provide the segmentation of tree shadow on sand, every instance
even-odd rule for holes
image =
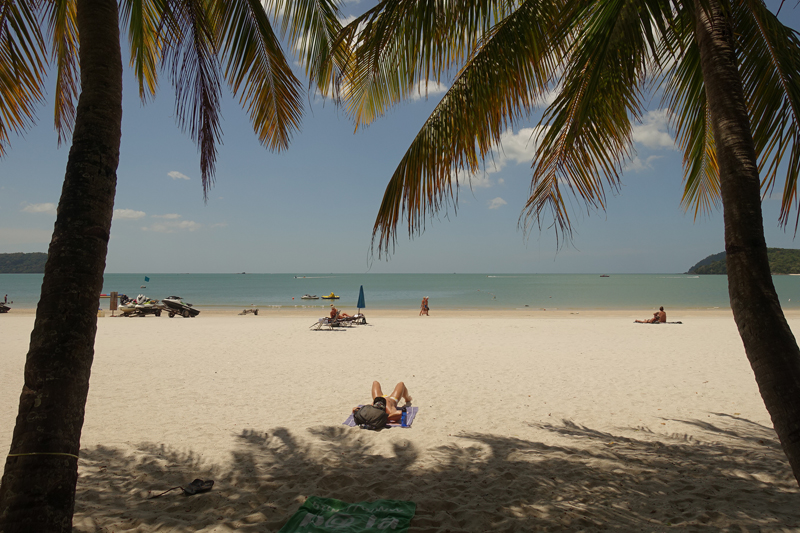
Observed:
[[[75,532],[138,531],[277,531],[311,494],[352,502],[389,498],[415,501],[418,509],[411,525],[411,532],[514,531],[593,531],[597,530],[650,531],[787,530],[800,527],[800,495],[772,429],[738,418],[717,414],[713,422],[679,420],[725,440],[725,444],[699,442],[687,435],[657,435],[646,428],[621,429],[618,436],[565,421],[560,425],[533,425],[562,444],[555,445],[483,433],[461,433],[453,444],[423,450],[406,441],[394,442],[391,455],[381,455],[373,444],[388,445],[360,430],[342,426],[309,428],[310,437],[280,427],[268,432],[250,430],[242,431],[230,466],[208,465],[199,456],[149,444],[140,445],[133,454],[106,447],[82,450],[75,520]],[[188,497],[178,491],[153,500],[147,498],[168,488],[187,483],[196,477],[217,481],[212,492]]]

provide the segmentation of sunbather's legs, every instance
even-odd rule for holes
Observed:
[[[389,396],[389,398],[394,399],[395,403],[399,402],[401,398],[405,400],[406,403],[411,402],[411,398],[408,392],[407,388],[403,382],[399,382]]]
[[[384,396],[382,392],[380,383],[377,381],[373,381],[371,392],[373,401],[376,397],[382,397]]]

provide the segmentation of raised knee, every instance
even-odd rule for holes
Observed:
[[[396,387],[400,387],[405,388],[405,386],[404,382],[401,381],[400,383],[399,381]]]
[[[374,387],[376,386],[380,387],[380,383],[377,381],[373,381],[373,382],[372,386]]]

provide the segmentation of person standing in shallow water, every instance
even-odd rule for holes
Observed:
[[[420,312],[419,314],[421,317],[424,313],[424,315],[429,316],[428,296],[427,296],[422,299]]]

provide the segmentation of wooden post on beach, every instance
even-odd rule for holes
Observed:
[[[109,308],[112,312],[112,318],[114,315],[114,311],[118,309],[117,301],[118,293],[115,291],[110,293],[110,299]]]

